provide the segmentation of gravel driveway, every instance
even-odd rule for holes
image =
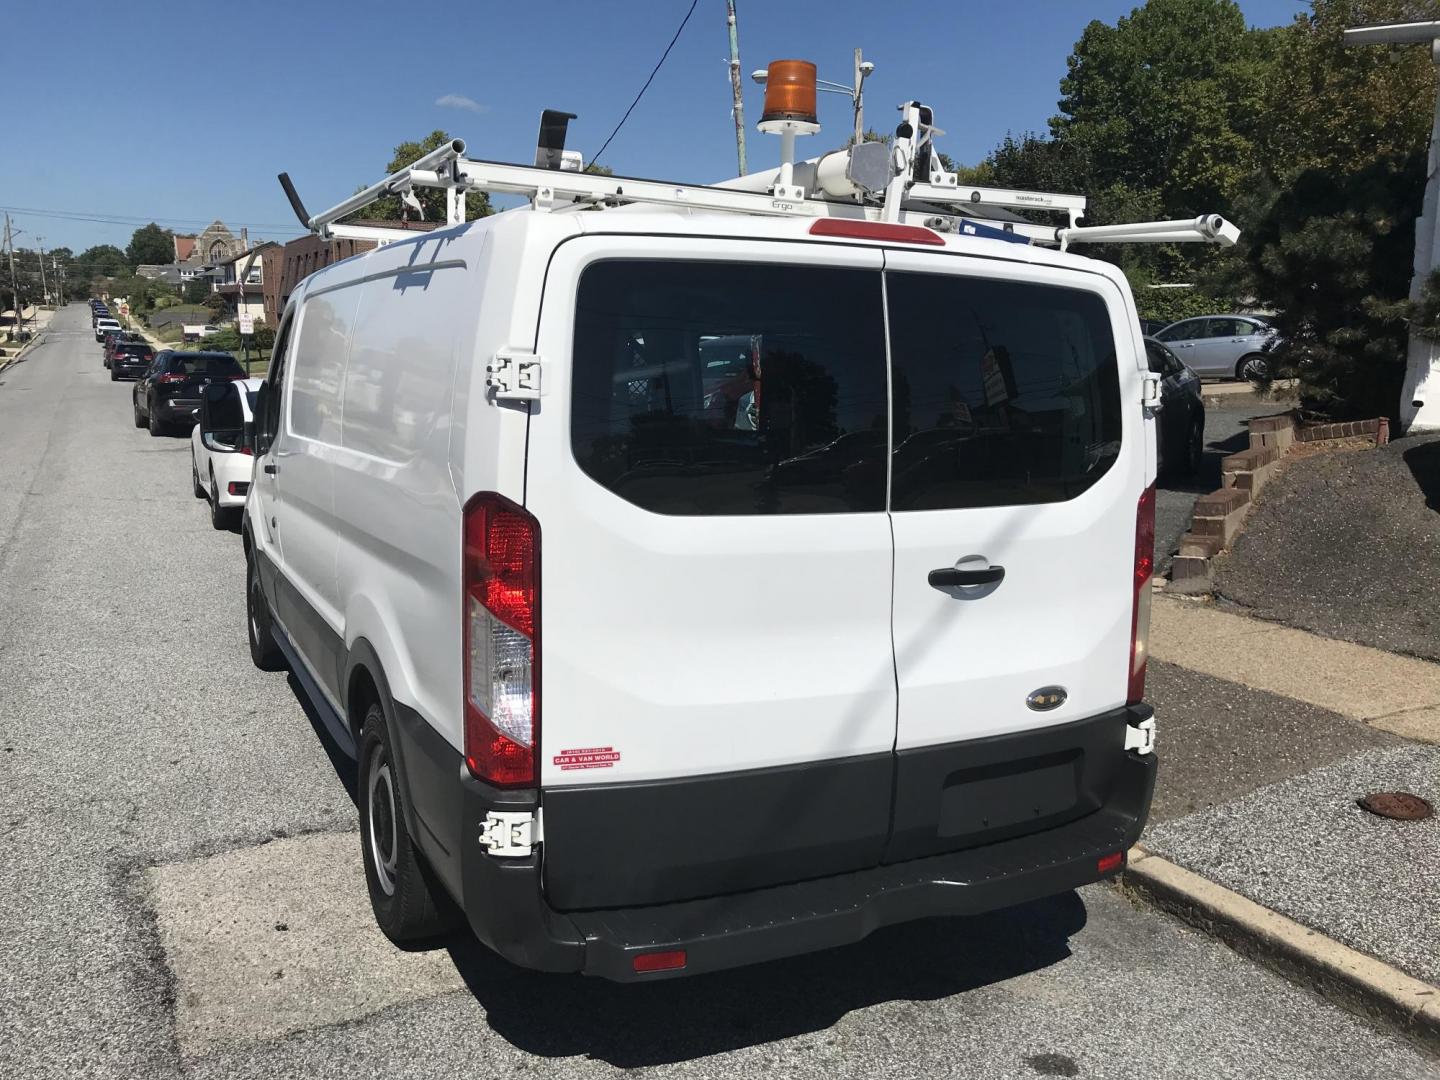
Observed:
[[[1330,636],[1440,662],[1440,437],[1401,439],[1377,450],[1332,451],[1288,463],[1281,476],[1265,489],[1232,551],[1217,562],[1217,594],[1249,608],[1254,615]]]

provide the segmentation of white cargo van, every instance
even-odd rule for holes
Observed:
[[[1154,397],[1131,291],[1115,266],[1007,239],[829,213],[692,211],[707,189],[685,189],[687,203],[547,208],[552,191],[528,207],[397,241],[313,274],[291,296],[257,408],[257,465],[244,520],[252,655],[262,667],[291,666],[342,746],[358,756],[363,857],[377,920],[395,941],[433,935],[459,912],[484,943],[522,966],[638,980],[718,969],[855,941],[884,923],[993,908],[1081,886],[1119,871],[1146,818],[1155,776],[1152,710],[1142,703],[1153,545]],[[571,185],[617,184],[635,198],[641,182],[581,175]]]

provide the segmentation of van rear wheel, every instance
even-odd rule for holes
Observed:
[[[454,921],[439,895],[441,888],[424,866],[404,823],[407,794],[400,783],[383,707],[373,702],[365,714],[360,743],[359,809],[362,852],[367,885],[377,923],[390,940],[400,946],[439,936],[454,927]]]
[[[262,671],[281,671],[286,665],[284,655],[275,640],[272,630],[270,614],[260,581],[259,568],[254,557],[249,560],[246,599],[247,630],[252,663]]]

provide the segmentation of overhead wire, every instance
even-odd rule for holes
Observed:
[[[690,7],[675,33],[637,95],[590,163],[592,166],[598,163],[600,158],[623,126],[648,89],[685,28],[699,1],[693,0]]]

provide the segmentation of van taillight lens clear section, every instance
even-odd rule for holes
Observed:
[[[1152,484],[1141,496],[1137,510],[1133,581],[1132,640],[1127,698],[1129,704],[1139,703],[1144,697],[1151,610],[1151,583],[1154,567],[1156,492]]]
[[[465,705],[465,753],[467,766],[476,777],[499,786],[524,786],[536,784],[536,748],[538,740],[538,522],[521,507],[499,495],[484,492],[472,498],[465,509],[463,562],[464,600],[463,622]]]

